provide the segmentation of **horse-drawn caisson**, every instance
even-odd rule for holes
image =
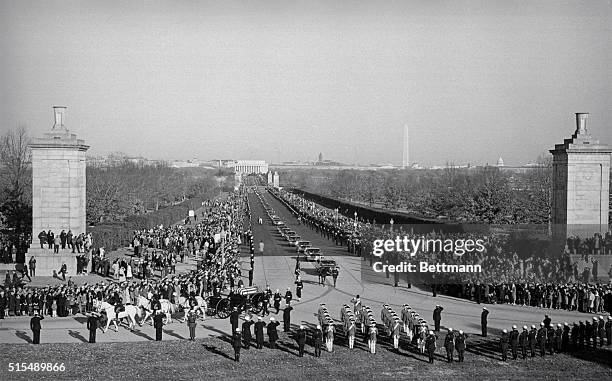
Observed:
[[[330,315],[326,305],[323,303],[321,303],[317,313],[318,317],[319,324],[321,325],[323,332],[325,336],[326,344],[326,348],[329,353],[333,350],[334,332],[335,331],[334,322],[333,318]]]
[[[381,312],[381,320],[385,328],[389,335],[389,337],[393,339],[393,344],[395,349],[399,349],[399,342],[401,326],[399,317],[391,307],[387,304],[383,304]]]
[[[265,293],[256,286],[250,286],[248,287],[243,287],[232,293],[227,297],[219,296],[210,296],[206,299],[207,305],[207,315],[212,316],[216,316],[222,319],[228,318],[234,307],[237,307],[239,311],[250,311],[257,314],[263,309],[263,301],[265,297]]]

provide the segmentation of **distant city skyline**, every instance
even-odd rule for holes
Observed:
[[[91,146],[91,155],[120,151],[129,155],[164,160],[227,158],[265,160],[269,162],[316,161],[320,151],[328,159],[345,163],[402,165],[404,125],[410,130],[410,162],[425,166],[454,164],[494,165],[501,156],[508,167],[532,162],[575,132],[575,112],[590,112],[589,132],[603,142],[612,143],[612,76],[608,75],[612,52],[612,6],[610,1],[455,1],[451,2],[409,1],[402,2],[286,1],[246,2],[168,1],[150,2],[25,0],[0,4],[0,132],[23,125],[34,138],[51,129],[53,122],[52,106],[67,106],[65,126]]]

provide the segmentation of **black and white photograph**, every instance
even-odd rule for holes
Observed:
[[[612,0],[0,0],[0,380],[526,380],[612,380]]]

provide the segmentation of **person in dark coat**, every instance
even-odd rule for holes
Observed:
[[[305,344],[306,342],[306,333],[305,329],[303,325],[300,325],[299,330],[298,329],[296,340],[298,345],[299,351],[299,357],[303,357]]]
[[[302,297],[302,294],[303,284],[302,280],[298,277],[297,281],[295,282],[296,286],[296,297],[297,301],[300,301]]]
[[[96,333],[98,326],[98,318],[97,313],[93,312],[89,314],[87,322],[87,328],[89,331],[89,343],[95,343],[96,341]]]
[[[237,307],[234,307],[233,310],[230,315],[231,331],[232,332],[236,332],[234,331],[238,328],[239,322],[239,313]]]
[[[436,305],[436,306],[433,312],[433,318],[435,326],[435,330],[436,332],[440,331],[441,315],[442,310],[443,312],[443,307]]]
[[[316,357],[320,357],[321,355],[321,348],[323,340],[323,333],[320,325],[317,325],[317,326],[313,333],[314,351],[315,358]]]
[[[509,340],[511,348],[512,354],[513,359],[516,360],[518,357],[519,338],[520,334],[519,333],[516,325],[514,325],[512,330],[509,335]]]
[[[284,332],[290,332],[291,320],[291,311],[294,309],[289,305],[284,308],[283,316]]]
[[[285,301],[287,305],[290,305],[291,302],[293,297],[292,293],[289,287],[288,287],[286,292],[285,295]]]
[[[245,320],[242,324],[242,338],[245,349],[249,350],[252,338],[251,332],[251,328],[250,328],[253,323],[248,315],[247,317],[246,315]]]
[[[452,364],[454,355],[453,354],[455,344],[454,342],[455,336],[453,331],[452,328],[448,328],[448,332],[445,338],[444,346],[446,351],[447,357],[447,361]]]
[[[36,311],[30,321],[30,327],[33,333],[33,341],[32,339],[33,344],[39,344],[40,342],[40,336],[41,326],[40,321],[44,319],[44,317],[40,316],[38,312],[39,311]]]
[[[279,324],[274,318],[270,318],[270,323],[268,323],[267,328],[267,332],[271,349],[275,349],[276,347],[276,341],[278,340],[278,336],[277,327]]]
[[[188,313],[187,318],[187,323],[190,333],[190,339],[188,340],[195,340],[197,322],[196,324],[197,316],[197,314],[195,310],[196,309],[191,308]]]
[[[261,317],[258,317],[258,322],[254,324],[255,328],[256,342],[256,347],[257,349],[261,349],[263,348],[264,340],[264,327],[267,325],[263,322]]]
[[[273,297],[273,307],[275,308],[276,312],[276,314],[278,314],[280,310],[280,304],[282,300],[282,297],[278,289],[277,289]]]
[[[429,363],[433,364],[434,362],[434,358],[436,347],[436,343],[437,337],[434,332],[435,331],[429,331],[429,335],[426,338],[425,345],[428,355],[429,359]]]
[[[527,326],[523,326],[523,331],[520,333],[519,338],[519,344],[521,348],[522,352],[522,358],[525,359],[527,358],[527,349],[529,341],[529,332]]]
[[[547,334],[547,330],[543,321],[542,323],[540,323],[541,326],[537,333],[537,340],[540,351],[541,358],[545,356],[546,348]]]
[[[154,327],[156,331],[156,341],[162,341],[162,337],[163,331],[162,332],[164,314],[158,311],[154,317]]]
[[[242,346],[241,338],[241,332],[239,328],[236,328],[236,329],[233,335],[232,342],[234,350],[235,357],[235,361],[238,362],[240,361],[240,350]]]
[[[537,344],[537,332],[538,332],[535,326],[536,325],[532,325],[531,329],[529,332],[529,344],[531,356],[532,358],[535,357],[536,351],[535,351]]]
[[[489,312],[486,307],[483,307],[483,310],[481,314],[481,323],[482,337],[487,337],[487,332],[488,316]]]
[[[459,330],[459,334],[456,336],[455,341],[455,347],[458,353],[458,361],[460,362],[464,362],[464,355],[466,347],[466,343],[467,335],[461,330]]]
[[[507,361],[507,353],[509,340],[508,333],[506,329],[504,329],[500,338],[500,349],[501,353],[502,361]]]

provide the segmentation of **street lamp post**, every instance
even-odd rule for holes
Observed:
[[[391,217],[390,224],[390,231],[393,232],[393,227],[394,221]]]
[[[355,210],[354,215],[354,229],[356,233],[357,225],[357,213]]]

